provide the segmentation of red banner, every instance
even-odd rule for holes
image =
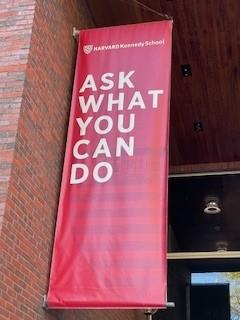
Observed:
[[[80,31],[77,62],[60,198],[47,303],[49,308],[160,308],[166,306],[166,251],[168,152],[168,129],[169,115],[172,21],[157,22]]]

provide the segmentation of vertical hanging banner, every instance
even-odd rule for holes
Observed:
[[[68,134],[54,245],[47,304],[49,308],[166,308],[166,246],[167,210],[168,152],[168,135],[170,86],[172,21],[156,22],[81,31],[79,37],[79,44]]]

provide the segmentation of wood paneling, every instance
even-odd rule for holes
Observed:
[[[240,171],[240,161],[234,161],[232,162],[226,162],[206,163],[201,163],[185,165],[180,165],[170,166],[170,174],[185,174],[200,173],[219,172]]]
[[[181,165],[233,162],[240,161],[240,20],[239,16],[240,10],[240,0],[142,0],[140,1],[160,12],[166,13],[174,17],[173,50],[172,83],[170,139],[170,164],[175,167]],[[97,27],[160,20],[159,16],[140,7],[131,0],[88,0],[89,8],[94,18]],[[192,68],[192,77],[182,77],[181,70],[181,64],[190,64]],[[201,121],[203,125],[203,131],[195,132],[192,125],[196,121]]]

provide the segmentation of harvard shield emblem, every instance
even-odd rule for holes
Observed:
[[[93,49],[93,45],[84,45],[83,48],[84,53],[87,54],[91,53]]]

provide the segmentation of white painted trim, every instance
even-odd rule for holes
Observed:
[[[169,174],[169,178],[175,178],[188,177],[207,176],[224,175],[229,175],[240,174],[240,170],[235,170],[237,171],[221,171],[203,172],[187,173],[183,173]]]
[[[170,260],[179,260],[192,259],[190,260],[197,259],[223,259],[240,258],[240,251],[215,251],[211,252],[172,252],[167,254],[167,259]]]

